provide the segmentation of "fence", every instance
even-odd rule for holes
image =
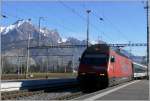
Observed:
[[[73,58],[75,57],[72,55],[32,55],[34,56],[30,56],[29,61],[29,73],[40,72],[40,73],[53,72],[73,72],[74,66],[75,65],[74,62],[75,62]],[[27,57],[25,56],[2,56],[2,74],[24,74],[26,73],[27,61]]]

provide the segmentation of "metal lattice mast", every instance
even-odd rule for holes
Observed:
[[[150,41],[149,28],[149,1],[147,0],[146,3],[146,8],[145,6],[146,11],[147,25],[147,79],[149,77],[149,73],[150,61],[150,48],[149,50],[150,46]]]
[[[149,76],[149,72],[150,62],[150,48],[149,50],[150,46],[150,41],[149,28],[149,2],[147,0],[147,54],[148,56],[147,61],[148,65],[147,70],[147,76]]]

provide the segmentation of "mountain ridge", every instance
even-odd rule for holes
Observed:
[[[38,39],[40,35],[40,45],[64,45],[62,44],[69,45],[76,45],[74,44],[82,45],[86,45],[86,40],[79,40],[73,37],[69,37],[66,39],[62,38],[59,34],[58,30],[56,29],[50,29],[52,30],[45,28],[41,28],[39,31],[39,28],[32,24],[31,21],[20,20],[18,21],[17,21],[13,24],[6,27],[0,27],[1,31],[2,49],[2,53],[9,54],[9,55],[17,54],[18,52],[18,50],[16,49],[23,48],[24,50],[22,54],[22,55],[26,56],[27,50],[27,44],[29,36],[30,34],[30,46],[37,46],[38,44]],[[76,62],[81,55],[85,48],[81,48],[83,49],[74,49],[74,52],[72,52],[72,49],[64,49],[52,50],[51,48],[51,52],[48,54],[73,54],[75,57]],[[43,54],[47,54],[46,50],[40,50],[40,52],[36,51],[37,50],[33,50],[32,49],[31,54],[35,54],[37,55],[43,53]],[[128,53],[129,52],[123,51],[123,53],[127,55],[129,58],[129,55],[132,55],[133,58],[133,55]],[[98,42],[100,43],[104,43],[106,42],[100,41]],[[134,60],[136,60],[136,57],[134,57]]]

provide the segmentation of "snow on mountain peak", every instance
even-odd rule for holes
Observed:
[[[90,41],[91,44],[98,44],[98,42],[94,40]]]
[[[67,40],[67,38],[62,38],[62,42],[66,42]]]
[[[41,33],[45,33],[45,30],[41,29],[40,30]]]
[[[13,24],[11,25],[14,25],[15,27],[19,27],[25,23],[31,24],[31,21],[30,20],[26,20],[20,19],[22,20],[18,20]]]
[[[8,26],[3,28],[3,26],[0,30],[0,32],[4,35],[8,33],[10,31],[21,26],[22,24],[26,23],[26,22],[31,24],[30,21],[22,20],[18,20],[13,24]]]
[[[6,27],[0,26],[0,33],[3,32],[3,31],[5,28]]]
[[[17,20],[13,25],[12,23],[13,26],[18,27],[24,23],[25,22],[27,21],[24,20]]]
[[[65,43],[67,40],[67,38],[61,38],[61,40],[58,40],[58,43]]]

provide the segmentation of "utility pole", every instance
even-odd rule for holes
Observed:
[[[150,41],[149,28],[149,4],[148,0],[146,2],[146,8],[145,6],[146,11],[147,23],[147,79],[149,79],[149,74],[150,60],[150,49],[149,51],[150,45]]]
[[[48,73],[49,61],[49,54],[48,56],[49,52],[48,47],[47,49],[47,62],[46,75],[46,79],[48,79]]]
[[[29,64],[30,66],[29,62],[30,62],[29,58],[30,52],[29,53],[30,41],[30,33],[28,31],[28,40],[27,53],[27,63],[26,74],[26,78],[28,78],[28,74]]]
[[[28,40],[27,51],[27,61],[26,74],[26,78],[28,78],[28,73],[30,65],[30,59],[29,61],[30,57],[30,48],[29,50],[30,44],[30,31],[27,32],[28,36]],[[30,21],[31,21],[31,19],[27,19]]]
[[[89,37],[89,13],[92,11],[90,10],[85,11],[87,12],[87,47],[88,49]]]
[[[100,36],[98,36],[97,43],[98,44],[100,44]]]
[[[131,60],[131,50],[132,52],[131,47],[131,41],[129,41],[129,50],[130,56],[129,56]]]
[[[74,62],[74,54],[72,54],[72,64],[73,74],[75,70],[75,68],[74,65],[75,67]]]
[[[101,44],[102,38],[102,36],[98,36],[98,38],[97,43],[100,44]]]
[[[41,29],[40,31],[41,27],[41,19],[44,19],[44,17],[39,17],[39,29],[38,42],[38,46],[40,46],[40,35]]]
[[[17,56],[17,62],[18,66],[16,67],[18,67],[17,72],[18,77],[20,73],[19,65],[20,66],[19,54]]]

